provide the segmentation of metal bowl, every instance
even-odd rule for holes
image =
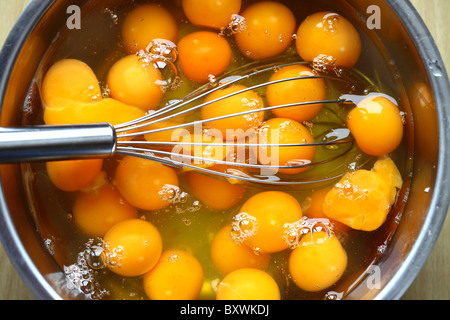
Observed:
[[[379,268],[379,285],[371,287],[362,281],[351,290],[345,299],[399,299],[414,280],[427,259],[437,239],[449,207],[450,195],[450,149],[447,141],[450,137],[449,108],[450,86],[443,62],[430,34],[416,11],[408,1],[390,0],[371,0],[369,5],[376,5],[380,9],[382,26],[376,33],[380,42],[395,63],[396,70],[402,79],[405,97],[409,102],[413,118],[414,164],[408,198],[399,224],[385,252],[375,265]],[[69,299],[78,298],[65,288],[64,273],[55,262],[43,242],[26,201],[19,165],[5,165],[0,167],[1,186],[0,201],[0,238],[12,263],[34,296],[39,299]],[[20,126],[22,113],[21,107],[42,57],[67,18],[66,10],[69,5],[81,5],[86,1],[48,0],[33,0],[19,19],[7,39],[0,55],[0,69],[1,126]],[[369,4],[360,0],[339,1],[349,9],[361,13],[362,20]]]

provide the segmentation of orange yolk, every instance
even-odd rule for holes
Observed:
[[[306,61],[312,61],[320,55],[331,56],[335,59],[335,64],[339,66],[349,67],[353,67],[359,59],[361,51],[361,40],[358,32],[352,24],[344,17],[336,13],[330,12],[317,12],[307,17],[300,25],[297,31],[296,48],[301,58]]]
[[[241,207],[238,214],[234,218],[232,235],[236,241],[244,243],[257,252],[266,253],[279,252],[289,247],[284,238],[285,229],[284,226],[287,223],[292,223],[302,218],[302,210],[300,205],[296,199],[287,193],[278,191],[265,191],[257,194],[248,199]]]
[[[311,163],[315,155],[315,146],[282,146],[284,144],[293,144],[314,143],[314,138],[306,127],[299,123],[293,120],[284,118],[272,118],[263,123],[259,129],[259,144],[280,144],[281,146],[260,146],[258,152],[258,159],[261,164],[276,166],[298,165]],[[308,167],[273,169],[281,173],[294,174],[305,171]]]
[[[283,53],[290,45],[292,41],[292,37],[296,27],[296,20],[294,15],[289,8],[279,2],[271,1],[263,1],[251,5],[243,11],[241,15],[245,18],[246,24],[246,29],[241,32],[235,34],[235,40],[242,54],[251,59],[262,59],[272,57]]]
[[[289,259],[289,268],[290,274],[295,284],[303,290],[312,292],[324,290],[335,283],[340,279],[347,267],[347,254],[337,238],[329,235],[325,232],[315,232],[304,235],[299,244],[291,253]]]
[[[393,161],[389,158],[377,160],[372,170],[359,170],[347,173],[327,194],[323,203],[323,211],[325,215],[331,219],[338,221],[354,229],[368,231],[372,231],[378,228],[383,224],[387,217],[395,200],[397,189],[400,189],[402,185],[402,179],[398,170]]]
[[[182,6],[185,14],[190,22],[194,24],[194,25],[219,29],[227,27],[231,20],[232,15],[239,13],[241,6],[241,0],[230,0],[226,1],[216,0],[182,0]]]
[[[354,137],[359,148],[364,152],[370,155],[376,156],[380,156],[388,154],[396,149],[401,142],[403,135],[403,123],[401,114],[399,108],[387,98],[380,96],[369,96],[358,103],[356,107],[350,111],[347,117],[347,124],[350,131]]]
[[[187,172],[187,180],[190,188],[194,196],[198,199],[210,209],[219,211],[228,209],[238,204],[246,193],[246,189],[244,186],[236,185],[226,182],[220,180],[206,175],[193,172]]]
[[[309,218],[316,219],[327,219],[327,216],[323,212],[322,208],[324,200],[330,189],[322,189],[315,192],[310,196],[306,198],[302,205],[303,214]],[[330,220],[334,227],[334,233],[338,234],[347,231],[349,227],[339,222]]]
[[[147,110],[155,108],[162,99],[164,92],[161,86],[162,82],[162,76],[159,70],[151,63],[147,64],[140,60],[138,56],[134,55],[129,55],[117,61],[111,68],[107,76],[107,84],[110,90],[111,97],[126,104],[135,106]]]
[[[111,98],[102,99],[101,92],[96,76],[90,67],[82,61],[73,59],[65,59],[57,62],[50,67],[43,80],[41,90],[42,98],[45,106],[44,113],[44,122],[49,125],[72,124],[108,122],[113,125],[123,123],[141,117],[145,115],[145,111],[133,106],[128,105]]]
[[[107,263],[110,270],[119,275],[127,277],[134,277],[143,275],[149,271],[157,264],[162,252],[162,240],[159,232],[155,226],[149,222],[141,219],[129,219],[118,223],[111,227],[103,237],[107,247]]]
[[[219,230],[215,236],[211,244],[211,258],[214,265],[221,274],[226,275],[231,272],[243,268],[254,268],[262,270],[266,269],[270,261],[270,253],[260,253],[254,252],[249,246],[235,242],[231,234],[232,229],[230,225],[226,225]]]
[[[322,101],[326,99],[326,88],[324,80],[319,78],[308,79],[289,80],[270,85],[267,88],[266,95],[269,107],[278,106],[297,103],[301,103],[315,101]],[[271,111],[275,116],[279,117],[292,119],[301,122],[312,119],[323,108],[323,103],[309,104],[282,108],[272,109]],[[311,69],[303,65],[294,65],[281,68],[270,77],[269,81],[276,81],[289,78],[315,76]]]
[[[79,60],[73,59],[64,59],[57,62],[50,67],[42,81],[41,90],[42,99],[45,108],[60,108],[64,106],[61,104],[68,100],[83,103],[91,103],[101,99],[101,90],[96,76],[92,69],[85,63]]]
[[[137,209],[129,204],[121,195],[116,188],[115,188],[107,184],[97,189],[95,189],[79,193],[76,197],[72,212],[75,223],[79,226],[82,231],[91,236],[96,236],[100,237],[104,236],[111,227],[117,223],[129,219],[133,219],[137,218]]]
[[[218,300],[280,300],[280,291],[276,282],[269,274],[262,270],[251,268],[243,268],[234,271],[225,276],[218,286],[216,298]]]
[[[198,296],[202,288],[204,275],[202,267],[198,260],[192,254],[182,250],[173,249],[163,252],[156,266],[144,275],[143,280],[143,287],[149,299],[154,300],[195,300]]]
[[[55,186],[61,190],[69,192],[76,191],[86,188],[93,184],[102,171],[103,159],[84,159],[82,160],[70,160],[46,162],[46,168],[49,179]]]
[[[164,208],[170,204],[167,198],[168,194],[178,187],[178,177],[174,169],[157,162],[137,157],[127,156],[120,161],[116,170],[115,175],[116,184],[123,197],[130,203],[136,207],[145,210],[159,210]]]
[[[176,21],[170,12],[161,6],[156,4],[144,4],[136,7],[127,14],[122,25],[121,36],[126,49],[130,53],[135,53],[146,48],[153,39],[164,39],[176,43],[178,36],[178,27]]]
[[[255,91],[249,90],[239,93],[236,92],[247,89],[247,87],[240,85],[233,85],[220,90],[215,91],[211,93],[206,97],[205,102],[211,102],[211,103],[202,107],[201,114],[202,120],[205,120],[263,108],[264,104],[262,99]],[[224,140],[230,140],[241,139],[254,133],[263,120],[264,116],[264,111],[259,111],[226,118],[205,123],[219,130],[222,134]],[[227,94],[232,96],[213,102],[211,101],[227,96]]]
[[[193,81],[201,83],[206,82],[223,73],[228,67],[231,61],[232,54],[230,45],[226,39],[214,32],[206,31],[197,31],[187,35],[181,39],[178,45],[178,58],[181,69],[186,77]]]

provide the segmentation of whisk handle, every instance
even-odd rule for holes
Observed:
[[[38,161],[45,161],[75,159],[109,156],[113,154],[116,146],[116,137],[114,129],[109,123],[99,123],[97,124],[63,125],[29,126],[19,127],[4,127],[0,128],[0,163],[18,163]]]

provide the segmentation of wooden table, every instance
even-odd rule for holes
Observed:
[[[447,218],[437,243],[424,267],[414,282],[404,296],[403,299],[450,299],[450,218]],[[450,11],[450,0],[412,0],[412,2],[419,12],[430,30],[438,46],[448,70],[450,70],[450,44],[448,14]],[[12,266],[2,247],[0,247],[0,300],[16,299],[25,300],[34,298],[30,292],[23,283]],[[5,39],[17,18],[24,9],[29,0],[0,0],[0,46],[3,45]]]

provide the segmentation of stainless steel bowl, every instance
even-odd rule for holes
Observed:
[[[394,62],[396,70],[402,79],[405,97],[409,104],[413,118],[414,164],[408,198],[402,217],[385,253],[378,262],[380,287],[371,288],[363,281],[347,295],[347,299],[399,299],[414,280],[430,254],[443,224],[450,202],[450,122],[450,86],[443,62],[432,38],[418,14],[409,2],[404,0],[371,0],[370,4],[380,7],[382,27],[377,31],[378,39]],[[1,166],[0,223],[0,237],[6,252],[24,282],[38,299],[72,299],[78,297],[65,288],[64,273],[55,262],[43,242],[26,200],[20,167],[16,165]],[[26,9],[14,27],[0,54],[0,70],[1,126],[12,126],[21,124],[23,102],[42,57],[67,18],[66,10],[69,5],[82,5],[86,0],[33,0]],[[336,1],[359,13],[362,21],[369,3],[360,0]]]

